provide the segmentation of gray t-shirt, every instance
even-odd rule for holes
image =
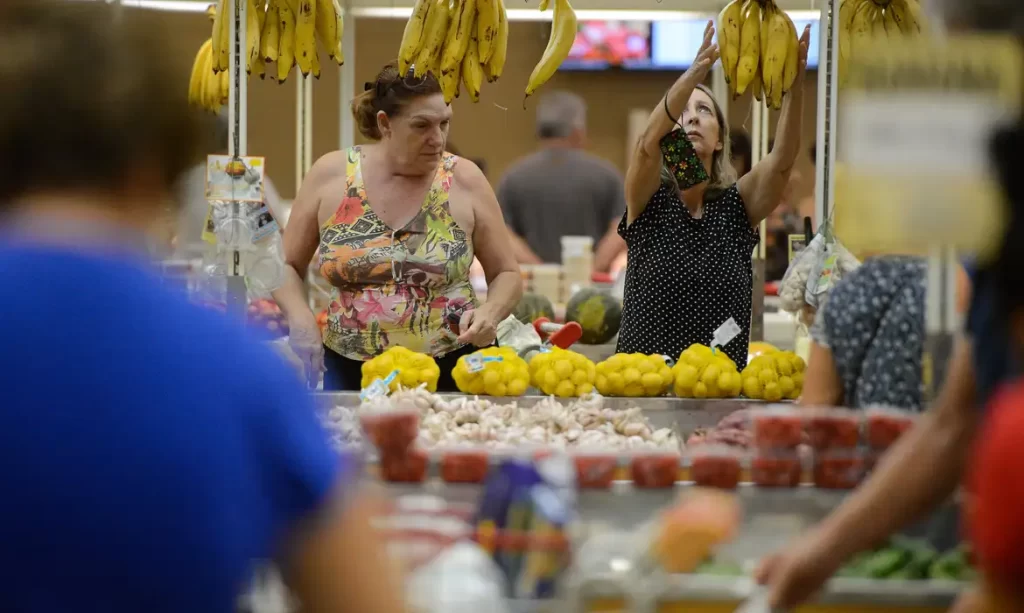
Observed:
[[[546,149],[533,154],[519,161],[509,169],[499,183],[497,194],[508,227],[524,239],[533,251],[547,263],[561,262],[561,236],[591,236],[596,244],[625,212],[624,184],[621,175],[610,163],[584,151],[572,149]]]

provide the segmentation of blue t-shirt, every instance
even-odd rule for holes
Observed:
[[[0,327],[0,376],[3,392],[0,407],[0,565],[3,572],[3,611],[21,613],[230,613],[260,560],[272,559],[297,521],[316,512],[347,473],[290,369],[237,326],[170,293],[136,260],[45,247],[13,246],[6,236],[0,251],[0,283],[4,296]]]
[[[990,272],[983,269],[966,267],[972,283],[971,300],[966,323],[967,332],[973,342],[973,355],[976,386],[977,402],[978,407],[985,407],[998,387],[1019,371],[1013,357],[1008,325],[997,309],[997,300],[995,282]]]

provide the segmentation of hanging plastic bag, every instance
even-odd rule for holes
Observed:
[[[778,293],[783,311],[791,313],[800,313],[806,305],[805,293],[809,279],[824,248],[824,237],[819,233],[813,239],[791,262],[780,283]]]
[[[820,309],[823,305],[833,287],[844,277],[860,266],[860,262],[837,240],[828,241],[825,236],[822,248],[816,255],[813,268],[806,285],[804,298],[807,305],[815,309]]]

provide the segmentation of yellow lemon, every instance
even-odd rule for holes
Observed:
[[[795,385],[792,378],[788,376],[780,376],[778,383],[781,393],[785,397],[789,397],[789,395],[793,393],[795,389]]]
[[[801,372],[797,372],[791,377],[794,383],[794,385],[798,390],[802,390],[804,382],[804,374]]]
[[[700,380],[706,385],[710,385],[713,383],[717,383],[718,378],[721,373],[721,368],[715,364],[711,364],[706,367],[701,375]]]
[[[592,393],[594,389],[593,385],[589,383],[583,383],[576,386],[576,394],[579,396],[583,396]]]
[[[611,395],[608,381],[608,377],[603,374],[598,374],[595,379],[595,385],[598,391],[603,395]]]
[[[496,369],[492,368],[487,368],[482,374],[482,378],[485,386],[491,387],[501,382],[501,375]]]
[[[510,381],[507,386],[507,392],[509,396],[521,396],[525,394],[529,384],[523,379],[517,378]]]
[[[569,381],[563,380],[555,387],[554,395],[561,397],[571,397],[575,395],[576,391],[576,387]]]
[[[485,390],[486,394],[490,396],[501,397],[505,396],[507,392],[507,388],[505,384],[499,382],[491,385],[485,385]]]
[[[542,380],[544,387],[549,388],[555,388],[559,383],[559,378],[553,369],[549,369],[544,371]]]
[[[676,382],[677,384],[686,388],[692,389],[698,379],[698,370],[693,366],[689,364],[681,364],[676,367],[677,369],[675,376]]]
[[[764,400],[771,402],[776,402],[782,399],[782,393],[777,382],[770,382],[764,385],[763,394]]]
[[[773,370],[766,368],[758,372],[758,378],[760,382],[764,385],[771,383],[777,383],[778,379],[777,373]]]
[[[726,393],[731,389],[732,383],[732,376],[733,372],[729,371],[720,373],[715,384],[721,392]]]
[[[623,375],[619,373],[612,373],[608,375],[608,384],[611,395],[620,395],[623,393],[625,386],[625,381]]]
[[[644,390],[641,384],[636,382],[625,385],[624,395],[628,397],[642,397],[644,394]]]
[[[636,360],[635,367],[641,374],[641,375],[653,372],[657,369],[654,364],[653,364],[645,358]]]
[[[758,378],[752,376],[748,376],[742,380],[742,389],[743,393],[747,398],[754,399],[760,399],[762,396],[762,386]]]
[[[659,375],[662,380],[663,385],[667,388],[673,384],[674,378],[672,371],[667,365],[663,365],[659,370]]]
[[[589,383],[591,379],[587,376],[587,372],[584,370],[576,370],[571,374],[570,381],[575,385],[579,385],[585,383]]]
[[[572,374],[574,369],[571,361],[564,359],[560,359],[554,363],[553,370],[556,376],[560,379],[568,379]]]
[[[622,373],[623,379],[626,385],[628,385],[639,382],[641,374],[636,368],[631,367],[625,369]]]
[[[697,382],[693,387],[693,398],[708,398],[708,390],[706,385],[702,382]]]
[[[663,384],[661,376],[657,373],[653,372],[649,372],[642,375],[641,380],[641,384],[648,395],[658,395],[662,392]]]
[[[792,375],[794,371],[792,363],[786,359],[779,359],[776,363],[777,370],[779,375],[788,377]]]
[[[473,395],[483,395],[485,392],[485,386],[481,378],[477,377],[467,383],[466,389],[466,393]]]

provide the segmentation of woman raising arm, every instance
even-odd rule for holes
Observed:
[[[634,152],[626,177],[627,213],[618,229],[627,243],[628,257],[625,299],[618,351],[677,356],[692,343],[709,344],[717,327],[732,319],[741,330],[722,350],[740,367],[747,362],[753,276],[751,253],[760,238],[755,228],[778,204],[799,149],[803,81],[810,30],[806,28],[800,39],[797,77],[784,103],[776,149],[737,183],[730,161],[728,123],[710,91],[701,83],[720,54],[713,41],[714,27],[709,21],[701,48],[694,62],[653,109],[646,128]]]

